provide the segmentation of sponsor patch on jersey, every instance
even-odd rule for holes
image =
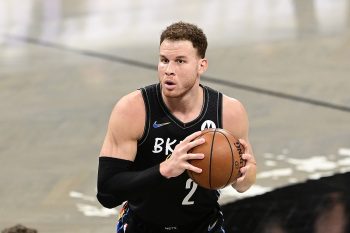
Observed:
[[[213,128],[216,128],[216,124],[211,120],[207,120],[203,122],[201,126],[201,130]]]
[[[153,128],[155,128],[156,129],[161,127],[165,125],[169,125],[171,122],[157,123],[157,122],[156,120],[153,124]]]
[[[171,122],[157,123],[157,122],[156,120],[153,124],[153,128],[159,128],[166,125],[170,124]]]

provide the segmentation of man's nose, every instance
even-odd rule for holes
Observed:
[[[166,67],[165,74],[169,76],[172,75],[176,74],[175,73],[174,70],[174,66],[172,62],[169,62]]]

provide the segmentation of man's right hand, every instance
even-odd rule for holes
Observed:
[[[176,177],[182,174],[185,170],[189,170],[197,173],[201,173],[202,169],[194,166],[189,163],[188,160],[197,159],[203,159],[205,154],[195,153],[197,154],[192,153],[188,153],[188,151],[195,147],[204,143],[206,139],[202,138],[197,138],[201,135],[201,131],[198,131],[188,136],[175,147],[173,152],[167,160],[163,161],[160,165],[160,172],[163,176],[167,178]]]

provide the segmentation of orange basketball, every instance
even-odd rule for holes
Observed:
[[[209,129],[203,130],[200,137],[205,138],[205,143],[195,147],[187,153],[202,153],[206,156],[200,160],[195,159],[189,161],[191,164],[202,169],[202,173],[197,173],[187,170],[189,177],[200,186],[209,189],[220,189],[232,184],[241,174],[239,170],[245,165],[245,160],[241,159],[244,152],[244,148],[234,136],[226,130],[217,128],[218,129]]]

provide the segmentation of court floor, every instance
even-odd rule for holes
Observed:
[[[95,199],[96,187],[97,159],[111,110],[120,97],[138,88],[158,81],[156,70],[160,32],[169,24],[181,20],[196,24],[202,28],[208,37],[209,46],[207,52],[209,67],[201,82],[240,100],[246,106],[250,122],[250,138],[258,163],[257,183],[247,193],[239,194],[231,189],[223,189],[220,201],[223,205],[250,198],[280,188],[338,174],[346,174],[350,169],[350,0],[277,0],[168,1],[56,0],[1,0],[0,5],[0,172],[0,229],[20,223],[35,228],[40,232],[92,232],[113,232],[118,209],[110,210],[102,208]]]

